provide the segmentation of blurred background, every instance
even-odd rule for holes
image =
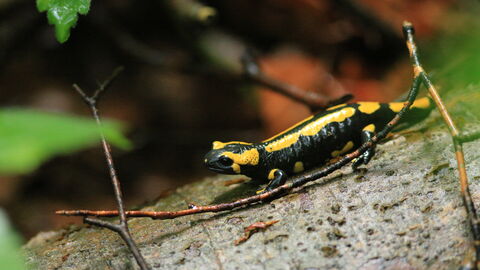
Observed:
[[[364,0],[241,0],[219,1],[174,0],[152,1],[114,0],[93,1],[87,15],[81,15],[68,41],[62,44],[55,39],[55,28],[47,22],[46,13],[38,12],[33,1],[0,0],[0,102],[3,113],[8,108],[34,109],[26,118],[26,125],[45,129],[35,137],[39,140],[50,139],[44,146],[50,150],[60,143],[63,133],[75,133],[74,120],[58,127],[46,124],[32,116],[39,112],[67,115],[78,122],[90,118],[89,110],[72,87],[73,82],[78,84],[89,93],[118,66],[125,67],[98,105],[103,117],[120,122],[132,146],[128,149],[114,148],[113,153],[128,208],[162,197],[177,187],[213,174],[203,167],[203,156],[210,148],[213,140],[259,141],[288,127],[311,113],[307,107],[253,83],[244,76],[239,58],[247,48],[254,49],[263,72],[284,82],[334,98],[350,93],[358,100],[392,101],[408,90],[412,74],[401,32],[402,21],[409,19],[415,26],[421,54],[437,82],[452,83],[453,79],[472,82],[479,77],[473,73],[478,64],[478,26],[468,10],[478,10],[476,1],[432,0],[390,0],[386,1]],[[112,187],[100,144],[82,143],[92,136],[77,137],[79,146],[66,151],[60,150],[38,157],[38,162],[27,169],[0,173],[0,205],[7,213],[15,229],[28,239],[40,231],[55,229],[82,220],[53,215],[57,209],[115,209]],[[3,139],[9,130],[2,126],[0,113],[0,151],[14,145]],[[17,146],[3,161],[7,165],[20,150]],[[460,67],[470,74],[460,78],[452,72]],[[25,149],[37,140],[17,140]],[[459,33],[473,37],[469,43]],[[20,120],[15,120],[11,126],[20,126]],[[462,50],[466,46],[474,56]],[[476,88],[470,91],[478,97]]]

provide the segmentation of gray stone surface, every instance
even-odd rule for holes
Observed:
[[[417,128],[412,131],[398,135],[381,144],[366,173],[354,173],[348,167],[271,202],[220,213],[203,214],[162,221],[144,218],[131,220],[130,224],[133,235],[146,259],[154,269],[409,269],[456,269],[462,259],[470,233],[465,222],[465,214],[460,195],[456,167],[451,139],[443,128]],[[29,268],[36,269],[137,269],[133,258],[117,235],[107,230],[94,227],[79,226],[56,231],[40,233],[24,246]],[[247,184],[241,184],[225,187],[222,182],[230,177],[217,176],[178,189],[170,195],[145,208],[149,210],[174,210],[186,208],[187,202],[202,204],[229,200],[254,193],[255,188]],[[480,140],[465,145],[467,165],[474,200],[480,203]],[[256,233],[245,243],[236,246],[232,243],[243,235],[243,228],[256,221],[280,220],[265,231]]]

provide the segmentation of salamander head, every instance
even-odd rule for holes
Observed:
[[[233,142],[223,143],[216,140],[213,144],[212,150],[207,153],[205,157],[205,163],[208,169],[219,173],[228,174],[244,174],[249,170],[244,170],[257,165],[259,161],[259,151],[249,143],[239,142]]]

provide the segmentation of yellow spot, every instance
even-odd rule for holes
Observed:
[[[299,131],[285,136],[279,139],[272,138],[270,143],[265,146],[266,151],[271,152],[276,151],[287,148],[297,142],[300,135],[307,136],[312,136],[318,134],[319,131],[328,124],[335,122],[341,122],[355,114],[355,108],[347,107],[343,109],[326,115],[308,124]],[[294,126],[295,127],[309,119],[308,117],[307,119]],[[284,134],[286,131],[280,134]]]
[[[279,170],[277,169],[272,169],[269,173],[268,178],[269,180],[273,180],[275,177],[275,172]]]
[[[253,149],[247,150],[239,154],[234,153],[230,152],[223,152],[222,155],[226,156],[232,159],[233,163],[232,167],[235,172],[240,171],[240,165],[250,165],[254,166],[258,164],[259,160],[259,153],[257,149],[255,148],[251,148]]]
[[[394,112],[398,112],[403,108],[404,104],[405,103],[399,102],[391,102],[393,103],[389,103],[389,108]]]
[[[412,108],[426,109],[426,108],[430,107],[430,99],[426,97],[422,98],[415,100],[411,107]],[[405,103],[403,102],[393,102],[388,104],[391,110],[395,112],[399,112],[403,107]]]
[[[347,105],[345,104],[341,104],[334,106],[327,109],[327,111],[334,110],[338,108]]]
[[[299,161],[297,161],[294,165],[293,171],[294,173],[298,173],[304,171],[304,169],[303,162]]]
[[[373,124],[369,124],[371,125],[368,125],[362,129],[365,131],[375,132],[375,125]]]
[[[228,145],[233,144],[251,145],[253,144],[245,142],[237,141],[226,142],[224,143],[219,141],[215,141],[214,140],[212,149],[214,150],[221,149]]]
[[[380,104],[377,102],[358,102],[359,105],[358,110],[366,114],[371,114],[375,112],[379,109],[380,109]]]
[[[340,150],[333,151],[331,154],[332,157],[337,157],[342,154],[345,153],[353,148],[354,145],[352,141],[350,141],[346,143],[344,147]]]
[[[414,108],[426,109],[430,107],[431,105],[431,101],[428,97],[425,97],[415,100],[412,106]]]
[[[233,163],[231,167],[232,167],[233,171],[238,174],[242,173],[241,172],[241,168],[240,165],[239,165],[235,163]]]

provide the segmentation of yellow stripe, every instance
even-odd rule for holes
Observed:
[[[270,143],[265,146],[266,151],[271,152],[281,150],[287,148],[296,143],[301,135],[306,136],[312,136],[318,134],[322,128],[329,124],[333,122],[341,122],[355,114],[355,109],[351,107],[347,107],[343,109],[326,115],[308,124],[297,132],[290,134],[286,135],[279,139],[275,140],[275,136]],[[308,118],[301,122],[302,123],[309,119]],[[298,124],[294,126],[295,128]],[[286,132],[280,133],[282,134]]]

